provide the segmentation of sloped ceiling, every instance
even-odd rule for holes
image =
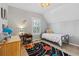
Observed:
[[[11,6],[25,10],[30,11],[37,13],[39,13],[43,15],[44,15],[44,16],[49,23],[57,22],[64,21],[75,20],[79,19],[79,4],[75,3],[77,4],[73,3],[68,3],[70,4],[66,3],[51,3],[48,8],[42,8],[40,4],[41,3],[18,3],[12,4],[14,3],[10,3],[7,5]]]
[[[25,10],[34,12],[42,14],[48,13],[49,11],[54,9],[60,6],[61,5],[63,5],[58,3],[53,3],[49,4],[49,6],[50,7],[46,8],[41,7],[41,3],[10,3],[7,5],[11,6]]]
[[[57,8],[55,8],[55,9],[50,11],[44,15],[46,19],[49,23],[58,22],[66,21],[79,20],[79,4],[77,3],[68,3],[70,4],[66,3],[61,6]]]

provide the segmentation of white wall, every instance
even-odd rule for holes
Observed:
[[[2,23],[1,14],[0,15],[0,34],[2,31]],[[0,8],[0,13],[1,13],[1,9]]]
[[[1,16],[1,9],[0,10],[0,34],[2,31],[2,24],[6,24],[7,26],[7,20],[2,19]],[[0,8],[3,8],[6,9],[6,15],[7,17],[8,7],[8,6],[3,3],[0,3]]]
[[[17,34],[19,30],[17,29],[19,29],[18,26],[20,23],[20,26],[23,20],[27,20],[27,25],[26,23],[24,31],[27,33],[32,33],[32,19],[33,21],[32,17],[35,17],[40,19],[41,20],[41,24],[42,26],[41,27],[43,32],[45,30],[46,26],[46,21],[45,21],[43,16],[39,14],[27,11],[25,11],[21,9],[9,6],[8,9],[8,17],[9,27],[10,25],[13,29],[14,34]]]
[[[65,4],[55,9],[50,11],[49,13],[45,14],[45,16],[47,20],[48,21],[50,26],[51,26],[53,31],[56,33],[69,33],[71,37],[70,40],[71,43],[78,44],[79,46],[79,4]]]
[[[66,33],[70,35],[70,43],[79,44],[79,20],[75,20],[71,21],[65,21],[56,23],[52,23],[52,26],[50,27],[52,27],[54,32],[57,33]]]

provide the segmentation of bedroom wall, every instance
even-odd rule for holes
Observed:
[[[9,6],[8,7],[8,16],[9,26],[13,28],[13,34],[17,34],[19,31],[18,25],[21,25],[22,21],[25,20],[26,20],[26,23],[24,31],[27,33],[32,33],[32,19],[33,21],[32,17],[35,17],[41,20],[41,23],[42,27],[41,25],[42,33],[44,31],[47,25],[45,19],[44,21],[44,17],[40,14],[35,13],[28,11],[27,11],[17,8]]]
[[[79,45],[79,20],[75,20],[71,21],[65,21],[56,23],[52,23],[52,26],[51,26],[53,29],[54,33],[66,33],[70,35],[70,43],[77,44]]]
[[[0,42],[3,38],[2,29],[2,24],[7,24],[7,23],[6,19],[2,19],[1,16],[1,9],[0,10]],[[4,3],[0,3],[0,8],[4,8],[5,10],[6,8],[6,17],[7,15],[7,11],[8,13],[7,7]]]
[[[64,4],[61,6],[55,9],[50,11],[49,13],[45,14],[45,16],[47,20],[48,21],[50,26],[51,26],[53,31],[55,32],[53,33],[66,33],[70,34],[70,43],[76,44],[79,45],[79,4],[74,4],[76,3],[72,4],[73,3],[69,4]]]
[[[0,8],[5,8],[4,9],[6,10],[6,19],[2,19],[1,16],[1,9],[0,10],[0,32],[2,32],[2,24],[8,25],[7,16],[8,10],[8,6],[4,3],[0,3]]]
[[[1,14],[0,15],[0,34],[2,31],[2,23]],[[1,5],[0,3],[0,9],[1,7]],[[0,14],[1,13],[1,9],[0,10]]]

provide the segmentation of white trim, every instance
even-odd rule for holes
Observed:
[[[68,44],[79,47],[79,45],[78,44],[70,43]]]

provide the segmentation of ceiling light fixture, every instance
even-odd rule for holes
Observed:
[[[41,7],[46,8],[49,6],[49,3],[41,3]]]

